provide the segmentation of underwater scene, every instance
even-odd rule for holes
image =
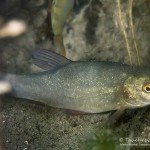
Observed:
[[[150,150],[150,41],[150,0],[1,0],[0,3],[0,150]]]

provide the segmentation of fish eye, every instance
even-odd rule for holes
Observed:
[[[150,84],[147,83],[143,85],[142,90],[147,93],[150,93]]]

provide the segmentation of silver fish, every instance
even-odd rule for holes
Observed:
[[[4,75],[3,79],[11,84],[12,90],[12,94],[16,97],[28,99],[44,103],[50,106],[64,109],[68,109],[82,112],[91,113],[97,113],[109,111],[114,110],[120,110],[136,108],[146,106],[150,104],[150,70],[147,68],[132,67],[124,64],[109,62],[85,61],[74,62],[69,60],[64,57],[49,50],[36,50],[33,54],[33,60],[35,64],[46,71],[27,75],[20,75],[12,74]]]
[[[63,40],[63,29],[64,25],[67,20],[68,17],[71,16],[73,8],[73,7],[75,0],[53,0],[51,11],[51,17],[52,27],[54,34],[54,38],[55,44],[56,46],[63,56],[66,56],[66,53]]]

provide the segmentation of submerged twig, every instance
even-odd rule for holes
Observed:
[[[132,14],[132,10],[133,0],[129,0],[129,8],[128,6],[129,12],[129,19],[130,27],[133,39],[133,42],[136,52],[138,63],[139,66],[141,64],[139,54],[139,52],[136,40],[135,32],[133,22]]]
[[[120,0],[115,0],[117,1],[118,13],[119,21],[121,30],[123,33],[126,44],[128,54],[130,63],[132,66],[133,62],[132,64],[131,53],[130,46],[127,38],[127,34],[125,30],[125,28],[123,24],[122,14],[121,9]]]

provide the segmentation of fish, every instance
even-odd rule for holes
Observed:
[[[66,53],[63,41],[63,33],[62,35],[64,25],[68,17],[71,16],[75,0],[53,0],[52,5],[50,10],[51,12],[51,17],[52,29],[54,33],[54,41],[57,48],[63,56],[66,56]]]
[[[40,102],[52,107],[58,108],[91,114],[98,113],[107,112],[111,111],[116,110],[116,111],[114,116],[118,116],[126,109],[132,109],[147,106],[150,104],[150,68],[135,67],[115,62],[99,61],[72,61],[50,50],[43,49],[39,49],[34,51],[32,55],[34,64],[43,69],[44,71],[30,74],[1,74],[0,79],[5,82],[10,83],[11,87],[11,92],[12,96],[29,100]]]

